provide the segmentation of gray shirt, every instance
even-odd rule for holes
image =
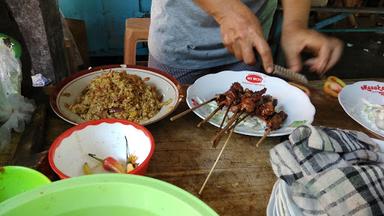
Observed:
[[[191,0],[152,0],[151,21],[149,36],[149,48],[150,54],[158,61],[173,68],[199,69],[208,68],[233,63],[238,61],[223,45],[219,26],[215,20],[198,6]],[[263,26],[264,34],[268,35],[278,0],[242,0],[257,15]]]

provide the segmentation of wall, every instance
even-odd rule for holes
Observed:
[[[125,19],[131,17],[144,17],[149,15],[151,0],[59,0],[59,6],[61,11],[66,18],[80,19],[85,21],[87,30],[89,52],[90,56],[123,56],[123,43]],[[147,53],[147,49],[141,45],[138,45],[138,49],[137,52],[139,56]]]

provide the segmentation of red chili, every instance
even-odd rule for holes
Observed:
[[[103,168],[108,171],[119,173],[125,173],[125,171],[123,167],[117,160],[110,156],[103,159],[96,157],[96,155],[94,154],[89,153],[88,155],[93,158],[97,160],[103,164]]]

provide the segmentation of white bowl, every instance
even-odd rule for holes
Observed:
[[[348,85],[342,89],[338,96],[339,103],[340,103],[346,113],[353,119],[361,125],[372,132],[384,138],[384,130],[379,129],[375,124],[368,120],[367,116],[362,112],[364,108],[364,104],[363,99],[373,104],[377,104],[384,105],[384,83],[375,81],[361,81],[350,85]]]
[[[285,111],[288,115],[288,117],[283,125],[280,129],[271,132],[268,136],[280,136],[289,134],[297,127],[303,124],[311,124],[313,121],[315,113],[315,108],[310,101],[307,95],[302,91],[279,78],[268,76],[261,73],[249,71],[224,71],[219,73],[206,75],[200,78],[192,85],[188,88],[186,100],[189,107],[194,107],[198,99],[205,101],[211,99],[217,94],[223,93],[229,89],[233,82],[238,82],[245,88],[251,89],[252,91],[260,90],[265,87],[267,90],[266,94],[269,94],[278,100],[277,108]],[[264,128],[255,128],[251,125],[243,125],[239,124],[234,131],[240,134],[255,136],[263,136],[264,132]],[[204,118],[208,116],[211,110],[206,105],[193,111],[200,117]],[[219,128],[222,118],[217,119],[212,118],[209,122]]]
[[[111,156],[118,160],[123,166],[126,162],[126,146],[125,137],[127,137],[129,149],[129,153],[135,154],[138,158],[139,166],[129,173],[143,175],[147,168],[155,147],[154,140],[150,132],[141,125],[126,120],[108,119],[103,119],[82,123],[69,129],[56,138],[49,150],[49,162],[52,169],[58,174],[60,178],[66,178],[84,175],[83,168],[84,163],[88,163],[93,173],[106,173],[100,162],[87,155],[90,153],[95,154],[100,158],[104,158]]]
[[[82,91],[86,88],[93,79],[105,73],[112,71],[120,72],[124,71],[129,74],[137,75],[143,79],[149,79],[146,83],[156,87],[161,95],[164,101],[170,100],[171,102],[163,106],[159,112],[153,118],[139,122],[142,125],[147,125],[159,121],[171,113],[176,108],[183,97],[180,85],[176,79],[165,73],[158,70],[146,67],[140,66],[112,65],[107,65],[93,68],[88,70],[81,71],[70,76],[58,84],[56,86],[55,90],[51,96],[50,100],[50,104],[53,110],[59,117],[68,122],[75,125],[85,121],[78,115],[74,113],[67,108],[67,104],[73,104],[80,95]]]

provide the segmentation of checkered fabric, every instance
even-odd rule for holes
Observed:
[[[292,190],[292,197],[297,206],[301,209],[304,215],[384,215],[384,153],[380,152],[378,145],[365,134],[357,131],[353,131],[330,128],[306,126],[302,126],[293,131],[288,140],[276,146],[270,150],[270,156],[273,169],[277,176],[287,182],[290,186]]]

